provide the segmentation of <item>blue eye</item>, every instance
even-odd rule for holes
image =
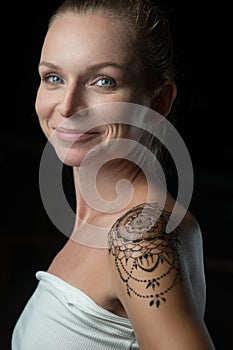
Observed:
[[[115,82],[111,79],[107,78],[103,77],[105,78],[100,78],[96,83],[97,86],[109,88],[110,86],[110,88],[115,86]]]
[[[62,79],[55,75],[48,75],[50,76],[46,76],[46,77],[42,79],[52,84],[59,84],[63,82]]]

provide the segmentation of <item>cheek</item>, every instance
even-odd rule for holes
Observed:
[[[47,119],[51,116],[53,109],[53,104],[52,102],[44,92],[39,87],[37,94],[35,102],[35,109],[41,123],[42,122]]]
[[[51,131],[49,127],[48,122],[51,116],[52,116],[53,110],[52,104],[51,102],[43,92],[39,89],[36,96],[35,105],[36,114],[37,114],[40,126],[48,140],[51,135]]]
[[[127,102],[144,106],[150,108],[152,103],[152,99],[151,96],[144,91],[145,90],[140,87],[140,84],[138,84],[134,85],[136,86],[130,87],[121,94],[118,99],[119,102]]]
[[[107,139],[121,138],[128,137],[130,134],[130,129],[128,125],[118,124],[107,124],[106,127]]]

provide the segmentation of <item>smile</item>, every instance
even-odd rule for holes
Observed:
[[[98,133],[90,132],[83,132],[79,130],[73,129],[58,128],[55,130],[57,138],[62,141],[73,142],[77,141],[86,140],[92,138],[97,135],[98,135]]]

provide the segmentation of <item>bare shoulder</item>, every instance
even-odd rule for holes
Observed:
[[[181,226],[183,232],[187,234],[190,234],[198,236],[198,235],[200,236],[201,235],[201,231],[199,223],[195,216],[189,211],[186,211],[186,213],[182,221],[181,222],[180,226]]]
[[[182,350],[188,348],[198,350],[208,350],[213,348],[201,314],[196,306],[202,302],[196,302],[199,296],[194,293],[195,289],[200,289],[198,284],[199,273],[196,269],[198,275],[197,280],[193,282],[190,277],[196,266],[200,266],[195,257],[186,259],[192,249],[193,237],[200,236],[199,226],[192,214],[187,213],[180,226],[168,233],[166,229],[167,222],[171,216],[170,212],[160,208],[157,203],[144,203],[133,208],[121,216],[113,225],[109,233],[109,250],[113,271],[113,281],[116,293],[133,325],[141,349],[155,349],[153,344],[158,344],[158,348],[166,350],[172,348]],[[173,340],[166,334],[174,334]],[[193,347],[189,348],[192,342]]]
[[[129,296],[133,295],[146,300],[150,306],[155,305],[158,309],[162,303],[166,302],[167,296],[171,291],[181,276],[179,258],[179,252],[180,242],[178,229],[171,233],[167,234],[165,229],[170,213],[160,208],[157,203],[145,203],[133,208],[127,212],[114,223],[109,235],[109,249],[110,253],[114,258],[115,266],[123,283]]]
[[[193,271],[194,272],[198,272],[199,280],[200,281],[201,273],[204,280],[204,273],[203,268],[204,270],[203,246],[203,241],[202,232],[199,224],[195,217],[191,213],[187,211],[184,217],[179,226],[180,230],[180,238],[183,264],[186,264],[186,267],[189,271],[191,275]],[[200,282],[199,287],[200,289]]]

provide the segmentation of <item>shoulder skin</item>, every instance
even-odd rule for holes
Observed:
[[[116,293],[133,325],[140,350],[213,350],[214,348],[202,318],[195,307],[193,297],[187,288],[186,281],[182,275],[184,259],[180,258],[182,242],[182,235],[180,226],[171,233],[166,233],[165,228],[171,213],[160,209],[157,203],[146,203],[133,208],[127,212],[114,223],[109,234],[109,249],[114,279]],[[191,220],[195,227],[195,221]]]

